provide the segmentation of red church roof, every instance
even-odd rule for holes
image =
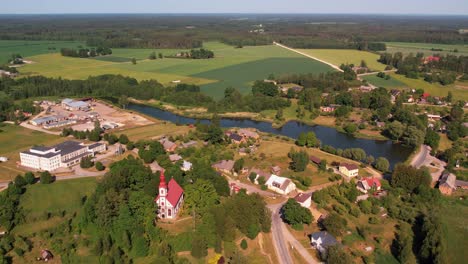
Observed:
[[[183,194],[183,190],[179,184],[173,179],[172,178],[169,182],[168,187],[168,194],[166,198],[174,207],[175,205],[176,207],[177,203]]]

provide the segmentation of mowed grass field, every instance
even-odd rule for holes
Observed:
[[[367,64],[370,69],[376,71],[381,71],[385,69],[386,65],[382,64],[377,61],[380,56],[376,54],[369,52],[356,50],[336,49],[298,49],[300,51],[317,58],[328,62],[338,66],[342,64],[349,64],[360,65],[362,60],[366,61]]]
[[[444,86],[437,83],[430,83],[425,81],[421,78],[417,79],[406,78],[405,76],[391,73],[391,80],[386,80],[375,75],[362,76],[364,77],[362,78],[373,84],[379,87],[383,87],[389,89],[422,89],[430,94],[434,96],[438,96],[443,97],[447,96],[449,91],[451,91],[454,97],[461,100],[468,100],[468,84],[466,83],[457,82],[454,84]]]
[[[103,74],[119,74],[133,77],[139,80],[155,79],[166,85],[176,80],[186,83],[200,84],[204,93],[220,98],[227,87],[234,87],[245,93],[249,92],[253,81],[266,78],[270,74],[280,75],[291,73],[320,73],[334,70],[327,65],[301,55],[273,45],[237,48],[217,42],[206,42],[204,47],[215,52],[215,59],[197,60],[168,58],[153,60],[146,59],[152,51],[166,55],[171,55],[184,50],[122,49],[113,49],[113,54],[109,56],[87,59],[64,57],[59,54],[43,54],[27,58],[37,63],[24,66],[19,71],[24,74],[35,75],[43,75],[51,77],[60,77],[70,79],[85,79],[89,76],[95,76]],[[130,62],[131,58],[135,58],[139,61],[134,65]]]
[[[37,55],[44,54],[60,52],[60,48],[75,48],[80,45],[83,45],[83,43],[72,41],[32,41],[12,40],[0,40],[0,64],[7,63],[10,59],[13,53],[22,55],[24,57],[29,57]]]
[[[463,44],[457,45],[442,44],[420,43],[395,42],[394,42],[387,42],[387,52],[392,53],[398,52],[402,52],[403,54],[407,54],[411,53],[415,54],[422,51],[426,56],[436,54],[447,54],[459,56],[463,55],[466,56],[468,55],[468,45],[461,45]],[[442,51],[433,51],[430,49],[442,49]],[[453,52],[456,48],[459,52]]]
[[[60,142],[66,139],[57,136],[43,133],[44,132],[34,131],[18,126],[6,124],[0,124],[0,156],[8,157],[9,161],[4,163],[0,163],[0,181],[5,181],[12,180],[18,174],[23,172],[16,167],[16,162],[19,161],[19,151],[25,150],[34,145],[52,145]]]

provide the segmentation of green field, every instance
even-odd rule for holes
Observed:
[[[392,53],[398,52],[402,52],[403,54],[407,54],[411,53],[415,54],[422,51],[426,56],[436,54],[447,54],[460,56],[463,55],[468,56],[468,45],[457,45],[441,44],[419,43],[395,42],[387,42],[387,52]],[[432,51],[433,47],[435,49],[441,49],[444,51]],[[452,52],[456,49],[458,49],[458,52]]]
[[[246,47],[238,49],[218,42],[208,42],[203,46],[215,52],[215,58],[206,60],[195,60],[168,58],[153,60],[146,59],[151,52],[162,53],[166,55],[171,55],[183,50],[123,49],[113,49],[113,55],[109,56],[87,59],[64,57],[59,54],[44,54],[28,58],[37,63],[24,66],[20,69],[21,73],[25,74],[74,79],[84,79],[90,76],[95,76],[103,74],[120,74],[134,77],[140,80],[155,79],[164,84],[169,84],[173,81],[179,80],[183,82],[201,85],[204,92],[219,98],[223,93],[224,89],[230,86],[234,87],[245,93],[249,92],[251,83],[256,80],[265,78],[271,73],[278,75],[290,73],[318,73],[332,71],[331,67],[288,50],[273,45],[265,46]],[[131,58],[136,58],[138,61],[136,65],[130,63]]]
[[[54,53],[59,52],[61,48],[75,48],[83,43],[71,41],[21,41],[0,40],[0,64],[8,62],[14,52],[21,55],[24,57],[29,57],[42,54]]]
[[[468,253],[466,249],[468,248],[468,240],[466,239],[468,235],[468,228],[467,230],[468,222],[466,217],[468,214],[468,204],[466,200],[458,200],[458,198],[447,198],[444,202],[440,216],[447,231],[447,255],[449,259],[448,263],[460,264],[465,263],[468,258]]]
[[[372,53],[364,51],[355,50],[327,49],[302,49],[298,51],[300,51],[317,58],[333,64],[339,66],[342,64],[349,64],[360,65],[362,60],[366,61],[367,64],[370,69],[376,71],[380,71],[384,70],[386,66],[378,62],[379,55]]]
[[[437,83],[429,83],[421,79],[416,79],[406,78],[405,76],[391,73],[391,80],[386,80],[378,77],[374,75],[363,76],[363,80],[364,79],[373,84],[380,87],[384,87],[388,89],[422,89],[426,92],[434,96],[438,96],[443,97],[447,96],[448,92],[451,91],[455,99],[468,100],[468,84],[458,82],[454,84],[444,86]]]

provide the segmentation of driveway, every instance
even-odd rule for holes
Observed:
[[[447,163],[435,157],[430,155],[431,148],[430,147],[426,145],[422,145],[420,148],[419,152],[413,157],[413,159],[410,164],[414,167],[419,168],[423,166],[425,166],[429,168],[430,169],[435,169],[431,174],[433,184],[438,181],[441,175],[445,169],[446,164]],[[430,165],[433,164],[435,165]]]

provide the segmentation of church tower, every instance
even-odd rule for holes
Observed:
[[[159,192],[159,198],[158,202],[159,210],[159,214],[161,218],[165,218],[166,216],[166,205],[167,203],[166,198],[168,190],[165,178],[164,171],[161,171],[160,175]]]

